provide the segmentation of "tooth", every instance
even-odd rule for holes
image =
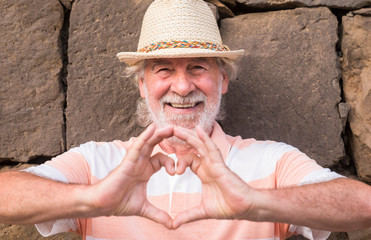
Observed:
[[[176,108],[190,108],[195,106],[195,103],[183,104],[171,103],[171,107],[172,106]]]

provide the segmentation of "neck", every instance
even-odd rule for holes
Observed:
[[[169,154],[175,153],[175,154],[179,156],[189,154],[187,153],[195,152],[195,149],[184,141],[174,136],[173,137],[166,139],[165,139],[159,144],[163,151],[164,151]],[[211,136],[213,129],[213,127],[210,128],[212,129],[208,129],[206,133],[210,136]]]
[[[194,151],[192,147],[184,142],[184,141],[182,142],[178,139],[165,139],[159,144],[163,151],[164,151],[169,154],[175,153],[177,156],[185,155],[193,151]]]

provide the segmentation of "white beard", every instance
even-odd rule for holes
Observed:
[[[158,127],[164,127],[172,125],[184,127],[190,129],[194,129],[198,125],[200,125],[206,133],[211,134],[215,120],[219,112],[221,101],[222,96],[221,92],[222,88],[222,84],[219,84],[218,91],[214,94],[217,94],[217,103],[213,104],[209,103],[207,97],[204,93],[197,89],[193,91],[186,96],[183,97],[175,93],[169,93],[163,96],[160,100],[161,110],[156,113],[152,110],[149,104],[148,99],[148,92],[146,87],[144,84],[145,99],[148,110],[152,120]],[[179,103],[193,103],[200,102],[204,105],[204,109],[201,113],[185,114],[181,114],[167,113],[163,110],[166,102]],[[173,143],[184,144],[184,141],[174,137],[168,140]]]

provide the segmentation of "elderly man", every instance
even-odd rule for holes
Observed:
[[[208,6],[202,0],[157,0],[152,3],[145,15],[137,52],[123,52],[118,54],[119,59],[131,66],[127,70],[137,81],[142,101],[138,107],[138,115],[142,123],[149,126],[141,135],[126,142],[118,141],[103,143],[90,142],[74,148],[44,164],[21,172],[8,172],[0,174],[0,222],[20,224],[36,223],[39,231],[45,236],[66,231],[77,231],[87,239],[283,239],[294,234],[301,234],[310,239],[326,239],[331,231],[349,231],[371,226],[371,188],[363,183],[348,179],[321,167],[295,148],[282,143],[227,136],[215,121],[218,115],[222,93],[227,93],[229,81],[235,76],[233,60],[243,54],[243,50],[232,51],[222,44],[216,22]]]

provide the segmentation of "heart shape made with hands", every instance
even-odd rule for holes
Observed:
[[[192,130],[177,126],[170,126],[171,131],[168,130],[169,128],[156,129],[156,132],[151,136],[155,139],[149,139],[148,143],[151,147],[153,152],[154,143],[158,144],[170,138],[175,137],[184,142],[178,150],[170,144],[170,151],[175,153],[178,159],[176,163],[174,163],[174,159],[162,153],[157,153],[151,156],[151,161],[155,160],[156,168],[159,165],[165,168],[168,174],[173,175],[175,174],[182,175],[188,166],[196,175],[202,159],[207,159],[211,157],[218,160],[225,167],[224,161],[218,148],[208,135],[203,131],[201,127],[198,127],[197,130]],[[202,153],[203,157],[200,157]]]
[[[195,130],[186,129],[178,126],[168,128],[156,129],[149,141],[153,151],[154,143],[158,144],[167,138],[174,137],[184,141],[188,146],[185,150],[176,152],[178,160],[176,169],[174,165],[174,160],[169,157],[162,154],[157,156],[158,161],[154,162],[163,166],[170,175],[178,174],[179,175],[183,174],[188,166],[198,177],[202,183],[201,203],[197,206],[180,213],[174,218],[172,227],[176,228],[187,222],[209,218],[216,218],[229,219],[234,218],[246,210],[240,201],[245,197],[250,189],[245,182],[229,170],[224,161],[219,149],[206,132],[198,125]],[[151,160],[157,158],[152,156]]]
[[[170,229],[178,228],[182,224],[193,221],[210,218],[221,219],[229,219],[233,218],[246,210],[241,204],[241,199],[245,198],[249,189],[245,183],[226,166],[218,148],[208,135],[198,126],[195,131],[176,126],[156,129],[155,125],[150,125],[133,143],[129,148],[123,161],[111,174],[94,189],[95,199],[95,204],[102,209],[106,209],[105,215],[128,216],[142,216],[164,225]],[[147,184],[151,176],[162,168],[163,166],[169,175],[183,174],[188,166],[198,176],[202,183],[201,201],[199,205],[178,214],[173,220],[168,213],[151,204],[147,198]],[[190,148],[186,151],[177,153],[178,161],[176,169],[173,159],[162,153],[152,154],[154,147],[169,138],[174,136],[186,142]]]
[[[157,153],[151,156],[150,160],[154,165],[158,164],[166,170],[169,175],[183,175],[188,167],[197,175],[199,167],[201,166],[201,156],[199,151],[206,155],[208,151],[205,148],[205,144],[195,130],[186,129],[181,127],[173,127],[171,133],[163,134],[170,130],[157,129],[153,135],[153,138],[158,139],[154,142],[152,138],[149,139],[149,144],[157,142],[157,144],[163,143],[162,147],[166,147],[163,141],[169,139],[167,138],[175,137],[185,142],[177,150],[173,145],[171,151],[175,151],[177,157],[177,161],[167,155],[161,153]],[[203,218],[208,218],[204,211],[196,210],[197,208],[191,208],[177,215],[172,221],[172,228],[178,228],[181,224]],[[197,130],[201,133],[208,137],[206,133],[202,130]],[[198,208],[202,209],[202,207]]]

